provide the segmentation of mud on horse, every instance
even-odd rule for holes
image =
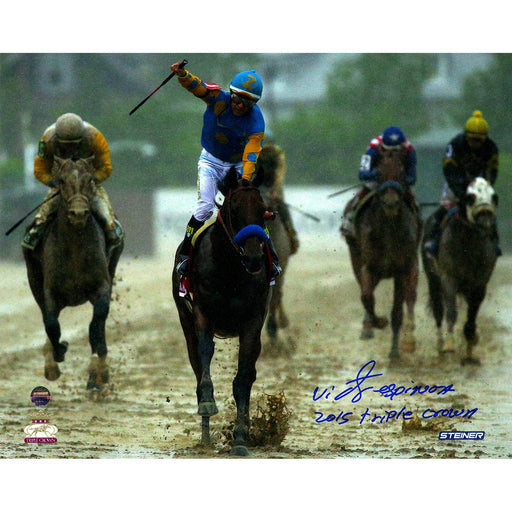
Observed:
[[[193,301],[179,295],[179,275],[173,270],[173,295],[187,344],[189,359],[197,380],[198,413],[202,418],[202,443],[209,443],[209,418],[218,412],[214,396],[214,389],[210,371],[210,366],[214,351],[214,337],[239,337],[238,369],[233,382],[233,391],[237,412],[233,436],[232,455],[248,456],[249,410],[251,389],[256,377],[256,363],[261,350],[261,333],[267,312],[271,292],[270,283],[271,264],[267,244],[268,236],[264,228],[266,209],[258,188],[251,186],[239,186],[236,172],[233,168],[226,178],[227,194],[214,223],[208,227],[196,241],[190,264],[190,282]],[[177,263],[180,247],[175,254]]]
[[[414,309],[417,296],[418,272],[418,248],[421,230],[420,214],[405,190],[403,167],[392,157],[381,163],[378,189],[365,196],[355,218],[356,237],[347,239],[353,270],[361,291],[361,301],[365,311],[361,339],[368,339],[374,337],[373,328],[382,329],[388,325],[388,318],[376,315],[374,292],[381,279],[393,278],[394,287],[391,317],[392,337],[390,359],[395,360],[400,358],[399,343],[402,334],[402,344],[405,351],[411,352],[415,350],[414,325]],[[405,325],[403,330],[403,309],[404,301],[407,306],[407,315]]]
[[[88,301],[93,305],[93,316],[89,326],[89,340],[92,352],[87,389],[101,391],[109,379],[105,325],[110,305],[112,285],[118,261],[123,249],[123,242],[113,249],[108,258],[103,229],[92,213],[91,206],[96,190],[91,159],[65,160],[55,157],[58,175],[59,204],[54,220],[49,220],[47,230],[34,250],[23,249],[29,283],[33,295],[41,311],[45,329],[48,338],[44,348],[45,358],[45,377],[49,380],[57,380],[60,375],[59,362],[63,362],[69,343],[61,340],[59,314],[65,307],[82,305]]]
[[[498,197],[493,188],[484,178],[478,177],[468,186],[463,203],[450,212],[443,223],[443,228],[437,257],[432,257],[422,246],[422,260],[428,282],[429,294],[429,305],[434,315],[437,331],[437,348],[440,354],[454,351],[454,328],[457,318],[456,298],[459,293],[465,298],[467,305],[467,318],[462,331],[466,342],[466,356],[461,360],[462,364],[480,364],[480,360],[473,355],[473,350],[479,339],[476,327],[477,314],[486,294],[486,290],[497,260],[495,237],[497,232],[496,223],[496,211]],[[432,215],[425,223],[425,233],[429,233],[429,225],[434,221]],[[442,325],[446,313],[447,333],[443,333]]]

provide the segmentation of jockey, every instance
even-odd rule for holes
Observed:
[[[250,183],[254,173],[257,160],[263,145],[265,125],[263,115],[256,103],[261,98],[263,86],[260,76],[253,70],[240,72],[232,79],[229,93],[215,84],[203,82],[200,78],[181,68],[179,61],[170,67],[177,75],[181,85],[197,97],[203,100],[207,106],[204,114],[201,140],[202,148],[198,164],[198,198],[195,209],[188,223],[180,252],[180,259],[176,269],[183,279],[187,274],[193,235],[213,213],[219,184],[233,166],[237,169],[243,186]],[[272,254],[273,261],[272,278],[282,273],[275,251],[269,238],[269,248]]]
[[[484,177],[492,186],[497,178],[499,162],[497,145],[488,136],[489,129],[487,121],[483,117],[481,111],[476,110],[466,123],[464,131],[458,134],[448,143],[443,161],[443,173],[446,180],[443,189],[439,208],[433,213],[434,223],[430,232],[426,234],[424,246],[427,252],[433,256],[437,255],[442,232],[441,224],[448,210],[456,206],[459,202],[463,204],[467,187],[477,177]],[[502,255],[498,243],[498,236],[497,231],[494,238],[497,255]]]
[[[359,173],[359,179],[364,182],[362,189],[348,202],[343,215],[341,230],[344,235],[350,237],[354,237],[354,220],[359,202],[371,191],[376,190],[379,183],[378,180],[381,175],[379,167],[384,158],[396,155],[400,164],[403,168],[405,173],[405,184],[408,193],[411,197],[411,201],[415,201],[409,188],[415,184],[416,180],[416,167],[417,159],[415,149],[405,136],[401,129],[395,126],[390,126],[383,131],[382,135],[376,137],[370,141],[366,153],[362,156]]]
[[[282,149],[273,143],[268,141],[269,135],[268,133],[266,143],[263,148],[258,159],[256,167],[256,175],[253,182],[258,186],[262,185],[268,188],[271,199],[276,205],[277,212],[283,223],[290,242],[290,255],[297,253],[300,244],[298,238],[288,206],[284,199],[284,194],[283,187],[286,171],[286,164],[285,155]]]
[[[38,152],[34,161],[34,176],[42,183],[50,187],[46,199],[56,192],[58,176],[54,176],[54,156],[62,158],[76,160],[93,156],[94,175],[97,185],[96,193],[92,205],[92,210],[101,224],[104,228],[108,251],[120,243],[120,227],[116,221],[108,196],[105,190],[100,184],[108,178],[112,172],[109,147],[105,138],[99,130],[73,113],[65,113],[58,118],[55,123],[48,127],[44,132],[39,142]],[[43,231],[45,223],[56,210],[58,203],[58,196],[41,205],[36,214],[34,224],[26,234],[22,242],[23,247],[33,250],[37,244]]]

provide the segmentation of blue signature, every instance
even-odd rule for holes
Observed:
[[[414,385],[414,381],[410,381],[414,386],[402,386],[392,383],[378,387],[371,385],[366,385],[370,379],[374,379],[383,375],[382,373],[373,373],[376,363],[373,359],[362,366],[354,379],[346,381],[346,388],[339,392],[335,392],[336,386],[325,388],[320,393],[320,389],[317,385],[313,393],[313,401],[317,401],[322,398],[337,401],[353,394],[351,401],[353,403],[359,402],[363,396],[363,393],[370,390],[392,400],[397,396],[403,394],[411,396],[417,394],[425,394],[423,393],[442,395],[455,391],[453,384],[445,385]]]

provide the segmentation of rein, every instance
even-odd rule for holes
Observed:
[[[268,240],[268,236],[260,226],[252,226],[247,226],[238,233],[233,235],[234,230],[232,224],[231,209],[228,207],[228,215],[227,224],[222,215],[221,210],[218,211],[217,217],[236,253],[242,257],[245,255],[245,249],[237,242],[236,238],[244,232],[246,233],[250,232],[253,235],[257,236],[261,239],[263,238],[262,231]],[[234,190],[230,190],[228,194],[226,204],[229,205],[229,203],[233,194],[240,191],[258,190],[257,187],[251,186],[247,186],[245,187],[240,187]]]

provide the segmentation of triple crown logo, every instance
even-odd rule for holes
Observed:
[[[25,427],[24,431],[27,436],[24,441],[27,443],[54,443],[58,441],[55,435],[59,429],[55,426],[50,424],[46,412],[43,408],[48,404],[51,399],[50,393],[48,389],[39,385],[31,391],[31,400],[37,409],[37,418],[32,419],[32,424]]]

